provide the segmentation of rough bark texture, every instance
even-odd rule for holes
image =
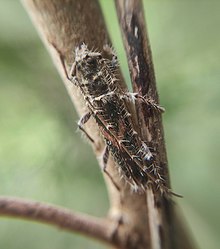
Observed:
[[[120,24],[125,48],[128,60],[129,69],[133,88],[133,91],[152,100],[156,103],[159,103],[158,93],[156,87],[156,82],[150,46],[146,28],[142,4],[140,0],[115,0],[116,7]],[[151,248],[195,248],[195,246],[191,244],[191,239],[182,238],[182,234],[178,233],[178,226],[181,225],[176,223],[175,206],[173,201],[162,196],[154,194],[150,189],[147,193],[148,218],[151,237]],[[138,127],[141,127],[140,134],[143,140],[148,142],[156,152],[156,159],[158,164],[161,168],[162,174],[165,179],[167,185],[170,189],[170,182],[169,177],[167,157],[165,145],[163,128],[161,115],[153,115],[150,111],[145,108],[143,104],[137,102],[136,107],[138,123]],[[178,243],[181,241],[186,241],[183,243]]]
[[[134,92],[138,92],[140,95],[149,97],[158,104],[158,96],[156,88],[156,84],[150,46],[146,31],[143,12],[142,2],[133,0],[127,1],[116,0],[116,5],[119,18],[119,22],[121,26],[122,34],[128,59],[128,63]],[[152,248],[176,248],[175,243],[175,236],[173,236],[173,223],[172,219],[173,215],[173,203],[160,195],[153,197],[153,194],[150,189],[147,194],[148,196],[147,201],[150,231],[151,235],[151,244]],[[155,115],[151,113],[140,103],[136,103],[139,128],[141,127],[140,133],[144,141],[147,141],[156,152],[155,156],[157,163],[161,168],[168,187],[170,187],[168,176],[167,160],[166,155],[161,117],[159,113]]]
[[[113,176],[115,181],[121,190],[117,190],[112,182],[104,175],[109,193],[109,197],[111,205],[107,219],[105,219],[105,227],[111,235],[105,238],[106,242],[121,248],[132,249],[153,248],[151,249],[168,248],[195,248],[190,244],[190,240],[183,227],[181,222],[177,218],[173,202],[160,196],[155,196],[151,190],[141,194],[131,192],[129,186],[125,184],[124,180],[121,180],[114,162],[111,158],[108,163],[108,172]],[[40,0],[24,0],[22,1],[41,37],[44,43],[49,51],[73,102],[80,116],[86,112],[86,106],[78,90],[67,79],[60,58],[62,55],[68,70],[73,62],[74,58],[73,50],[79,43],[84,42],[91,48],[96,48],[101,51],[105,44],[110,42],[98,1],[94,0],[52,0],[48,1]],[[137,91],[143,95],[151,96],[152,99],[159,101],[156,90],[155,79],[148,39],[147,39],[142,9],[139,1],[117,1],[117,8],[124,37],[125,45],[128,57],[134,91]],[[168,182],[167,162],[163,136],[163,130],[160,116],[148,119],[148,114],[140,104],[137,108],[139,126],[141,127],[140,133],[143,138],[153,143],[154,147],[159,151],[157,159],[163,168]],[[89,134],[93,134],[95,141],[93,148],[98,160],[103,151],[104,145],[103,139],[99,135],[98,128],[93,120],[88,122],[86,128]],[[95,238],[103,240],[102,236],[94,234]],[[125,87],[124,81],[121,81],[122,86]]]

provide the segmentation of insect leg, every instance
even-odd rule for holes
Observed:
[[[108,146],[106,146],[104,150],[103,156],[102,160],[103,158],[103,171],[105,172],[112,182],[116,189],[120,192],[120,188],[116,183],[113,178],[106,169],[107,168],[107,164],[109,157],[109,151],[110,153]],[[113,225],[111,234],[111,238],[115,238],[115,236],[116,236],[120,225],[123,224],[123,219],[122,214],[118,214],[115,218],[116,223]],[[123,201],[122,200],[120,196],[120,201],[122,206]]]
[[[103,171],[106,172],[107,164],[109,157],[109,148],[106,146],[104,150],[103,157],[102,156],[103,162]]]
[[[160,113],[164,113],[165,112],[165,108],[160,106],[161,105],[156,104],[152,99],[141,97],[143,96],[140,96],[144,103],[145,103],[151,108],[156,111]]]
[[[151,99],[144,97],[137,93],[125,93],[125,95],[121,97],[127,99],[133,102],[138,99],[142,101],[150,108],[160,113],[166,112],[165,111],[165,109],[157,104]]]
[[[116,183],[113,178],[106,169],[107,168],[107,164],[109,157],[109,149],[107,145],[104,149],[104,150],[102,158],[103,162],[103,166],[102,169],[105,174],[108,175],[108,176],[117,190],[120,191],[120,188],[119,187]]]
[[[111,63],[111,69],[114,71],[118,66],[118,62],[116,53],[113,48],[113,46],[112,48],[109,44],[105,44],[103,47],[103,49],[108,55],[112,56]]]
[[[71,79],[76,77],[76,65],[75,61],[72,65],[70,72],[69,76],[70,74],[70,77],[68,76],[71,80],[73,80]]]
[[[57,52],[59,56],[60,60],[64,70],[65,76],[66,74],[67,79],[71,81],[71,79],[68,74],[67,71],[65,62],[65,58],[64,56],[60,50],[54,42],[49,41],[50,43],[54,48]]]
[[[86,131],[83,127],[83,126],[90,118],[92,114],[89,112],[87,113],[81,117],[77,124],[78,124],[79,129],[84,132],[84,133],[91,142],[94,143],[94,141],[91,137]]]
[[[64,67],[65,73],[68,79],[69,80],[75,85],[77,85],[75,86],[79,85],[79,82],[77,77],[76,76],[76,62],[74,62],[71,67],[69,75],[68,76],[67,71],[65,66],[63,63]]]
[[[70,74],[68,74],[65,62],[65,58],[61,51],[58,48],[53,42],[50,42],[51,44],[57,52],[59,56],[60,60],[64,70],[64,72],[68,80],[70,81],[75,85],[77,85],[78,81],[78,80],[76,76],[76,65],[75,61],[72,65],[70,72]]]

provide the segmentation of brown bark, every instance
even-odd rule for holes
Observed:
[[[143,96],[149,97],[158,104],[158,96],[156,88],[156,84],[150,46],[145,26],[142,3],[140,1],[132,0],[115,0],[124,43],[127,55],[133,90]],[[151,248],[176,248],[175,241],[176,236],[173,236],[173,209],[173,203],[160,195],[156,196],[152,198],[154,194],[149,190],[147,194],[148,196],[147,201],[150,231],[151,235]],[[140,103],[136,103],[139,128],[141,127],[140,133],[144,141],[147,141],[156,152],[155,156],[158,164],[162,169],[163,173],[162,174],[165,178],[168,187],[170,187],[168,176],[167,160],[166,155],[161,117],[159,113],[157,115],[153,115]]]
[[[0,216],[7,216],[35,221],[56,226],[64,230],[73,232],[77,232],[89,236],[97,238],[102,241],[111,243],[111,223],[109,220],[102,218],[95,218],[88,215],[79,213],[75,213],[62,207],[60,207],[44,203],[16,198],[0,197]]]
[[[142,96],[146,97],[159,104],[159,98],[156,86],[156,81],[150,46],[145,23],[142,2],[139,0],[115,0],[116,6],[124,44],[127,56],[133,91],[138,93]],[[177,223],[176,207],[173,201],[155,193],[151,193],[150,189],[147,193],[148,217],[151,242],[151,248],[195,248],[190,237],[186,237],[186,230],[184,233],[178,233],[178,227],[182,226],[180,221]],[[141,127],[140,134],[143,140],[148,142],[156,152],[155,156],[159,166],[160,166],[167,185],[170,189],[170,184],[168,168],[168,164],[165,144],[163,127],[162,122],[162,118],[160,114],[154,115],[140,103],[136,103],[136,107],[138,123],[138,127]],[[180,241],[184,241],[184,243],[180,243]]]

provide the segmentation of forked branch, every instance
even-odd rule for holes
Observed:
[[[112,158],[108,163],[108,171],[114,178],[120,188],[120,192],[113,186],[112,182],[106,179],[106,184],[109,191],[110,206],[109,219],[94,218],[83,214],[76,214],[64,209],[50,205],[10,198],[0,198],[0,215],[18,217],[43,222],[63,228],[70,231],[75,231],[118,246],[118,248],[135,249],[147,248],[152,249],[174,249],[193,248],[190,244],[187,234],[183,236],[182,221],[176,218],[172,203],[160,196],[156,199],[152,192],[140,193],[131,192],[129,187],[121,181]],[[83,41],[91,48],[97,48],[100,52],[106,43],[110,44],[108,35],[98,0],[52,0],[48,1],[42,0],[22,0],[45,45],[49,51],[73,102],[80,116],[86,113],[86,108],[84,100],[77,90],[67,79],[60,58],[61,54],[68,69],[73,62],[73,49]],[[157,102],[157,96],[153,69],[143,16],[143,9],[139,1],[133,0],[117,0],[117,9],[124,36],[125,46],[129,60],[129,64],[134,90],[143,96],[147,94]],[[158,159],[163,168],[168,183],[167,161],[163,137],[163,131],[160,115],[154,119],[147,119],[147,115],[141,104],[137,106],[138,126],[143,139],[153,142],[158,154]],[[104,143],[95,122],[90,122],[85,128],[92,135],[95,142],[94,151],[98,159],[103,152]],[[118,224],[117,231],[111,228]],[[132,30],[128,28],[131,23]],[[180,231],[181,235],[174,233]],[[185,242],[186,247],[181,241]]]

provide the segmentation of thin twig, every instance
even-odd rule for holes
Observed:
[[[30,220],[43,223],[49,224],[71,232],[77,232],[82,234],[88,236],[101,240],[107,243],[110,243],[111,237],[111,230],[112,224],[109,220],[101,218],[95,218],[91,216],[79,213],[76,213],[67,209],[49,204],[28,200],[11,197],[0,197],[0,216],[6,216],[13,217]]]

